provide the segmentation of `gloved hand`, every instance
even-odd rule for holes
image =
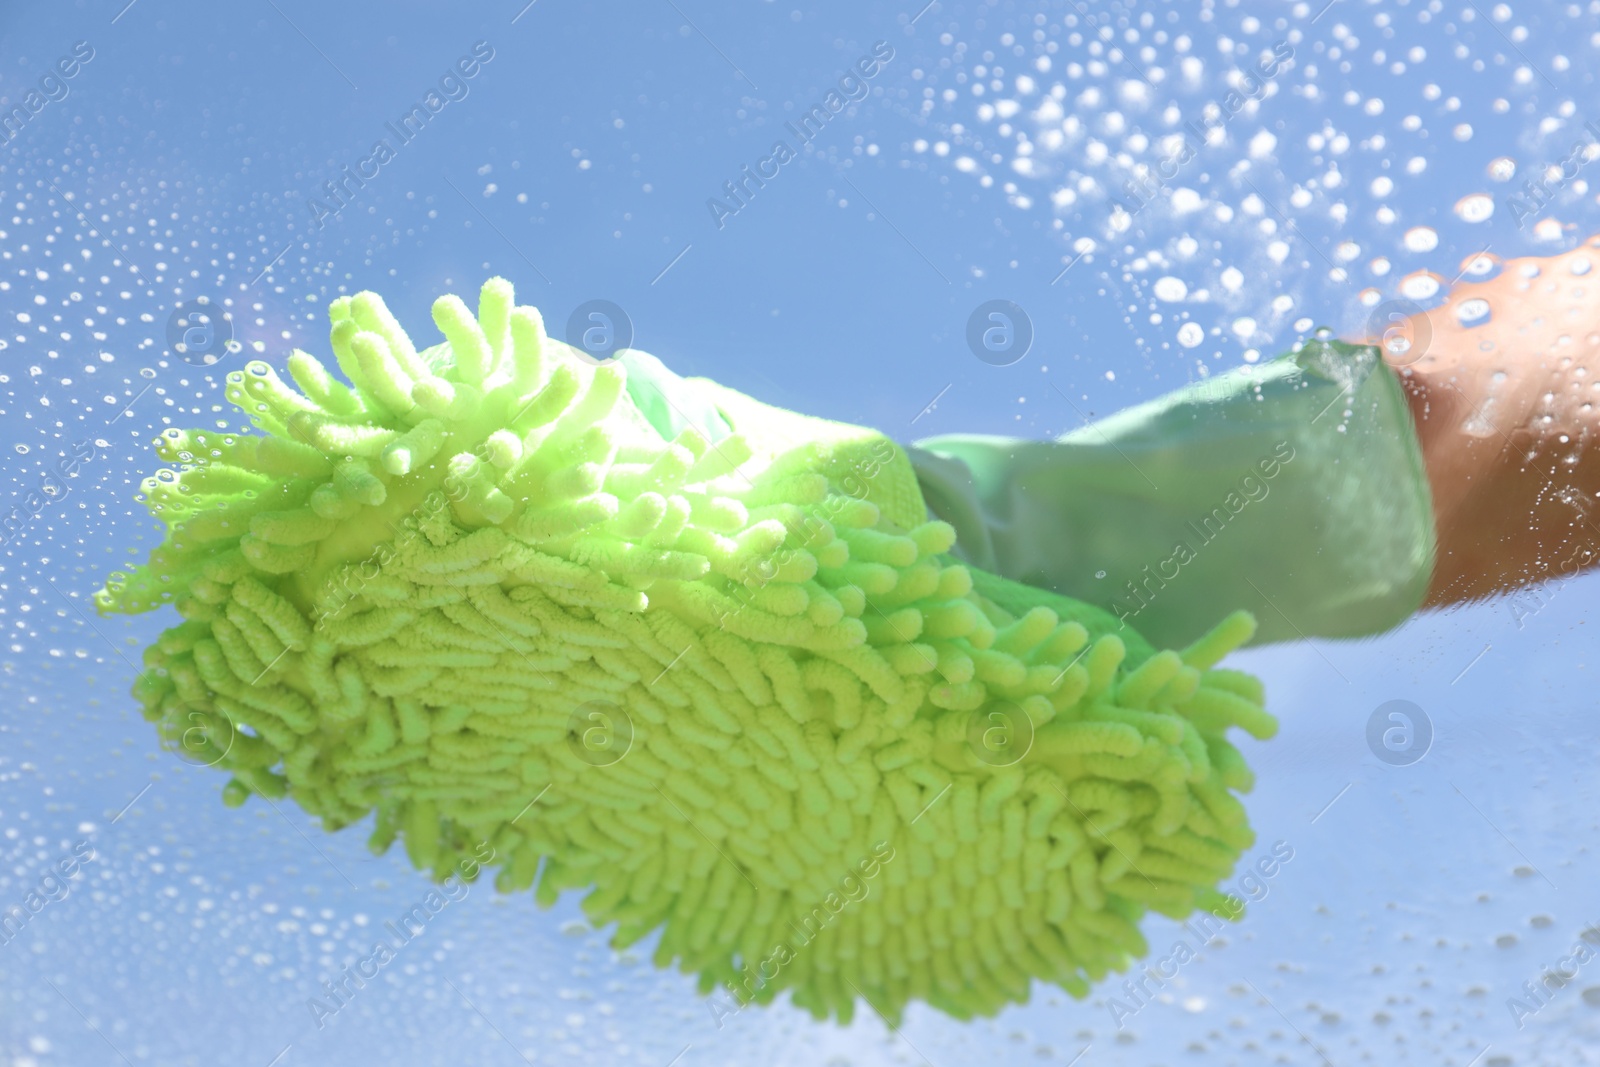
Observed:
[[[1247,608],[1261,621],[1255,643],[1310,637],[1349,637],[1379,632],[1401,623],[1421,605],[1433,565],[1435,546],[1432,505],[1416,435],[1400,386],[1372,349],[1315,339],[1280,359],[1224,374],[1112,415],[1051,442],[955,434],[919,441],[909,450],[931,512],[957,528],[957,551],[977,567],[1107,608],[1158,644],[1182,644],[1205,631],[1220,604]]]
[[[437,300],[432,316],[447,342],[422,352],[375,293],[330,302],[330,345],[348,385],[308,352],[288,357],[292,386],[261,360],[228,375],[227,394],[256,432],[166,429],[157,450],[172,466],[140,484],[146,505],[168,528],[144,567],[108,575],[100,610],[135,613],[171,605],[183,619],[149,646],[135,692],[147,716],[190,761],[227,769],[226,803],[290,797],[332,830],[372,818],[374,850],[395,844],[447,886],[498,865],[495,887],[552,904],[564,890],[584,889],[584,913],[620,949],[660,930],[654,958],[696,973],[722,1014],[791,989],[793,1004],[848,1021],[862,998],[894,1025],[914,999],[966,1019],[1027,998],[1039,977],[1078,995],[1147,951],[1137,921],[1149,909],[1181,920],[1198,908],[1236,919],[1239,905],[1215,889],[1254,837],[1238,797],[1254,779],[1228,732],[1274,733],[1258,680],[1215,665],[1255,628],[1250,615],[1217,605],[1218,626],[1192,646],[1158,652],[1097,610],[950,560],[955,531],[928,513],[906,454],[878,432],[775,408],[704,379],[683,382],[646,358],[636,406],[625,366],[595,365],[549,337],[503,278],[488,281],[475,314],[456,296]],[[701,425],[666,440],[676,418]]]

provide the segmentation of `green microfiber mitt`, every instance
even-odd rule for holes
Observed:
[[[134,693],[168,742],[232,773],[223,800],[289,796],[333,830],[375,814],[374,849],[402,838],[411,861],[442,879],[492,854],[502,892],[530,889],[548,906],[563,889],[589,888],[582,907],[623,946],[661,929],[657,962],[677,962],[726,1003],[768,1002],[783,989],[815,1015],[850,1019],[857,996],[894,1022],[913,998],[964,1018],[1025,1000],[1035,977],[1087,996],[1090,984],[1146,953],[1138,922],[1148,908],[1173,917],[1228,906],[1215,888],[1253,839],[1239,800],[1252,775],[1224,733],[1235,725],[1262,739],[1275,731],[1255,678],[1214,665],[1253,633],[1254,619],[1238,611],[1185,651],[1157,651],[1104,611],[955,563],[952,527],[928,520],[906,453],[883,435],[777,409],[698,380],[732,432],[713,443],[691,426],[666,441],[632,400],[621,363],[596,365],[545,335],[539,315],[492,278],[474,314],[453,295],[432,308],[445,342],[421,352],[371,292],[331,303],[331,342],[344,382],[304,351],[287,360],[296,389],[260,361],[228,376],[227,394],[261,433],[166,430],[156,443],[169,468],[143,482],[143,499],[168,532],[143,568],[111,576],[97,600],[102,611],[143,612],[170,603],[184,619],[150,647]]]

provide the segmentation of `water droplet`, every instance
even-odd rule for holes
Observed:
[[[1462,302],[1455,307],[1456,318],[1465,325],[1479,325],[1489,320],[1491,308],[1487,300],[1479,298],[1473,298]]]
[[[1182,280],[1171,276],[1164,276],[1155,282],[1153,289],[1155,297],[1161,301],[1170,303],[1181,301],[1188,295],[1188,287]]]
[[[1455,214],[1464,221],[1474,223],[1486,221],[1494,214],[1494,202],[1488,194],[1476,193],[1461,198],[1454,207]]]
[[[1423,253],[1433,251],[1438,245],[1438,233],[1430,227],[1424,226],[1419,226],[1411,229],[1406,232],[1403,239],[1404,246],[1411,252]]]
[[[1435,296],[1442,288],[1442,278],[1428,271],[1419,271],[1406,276],[1400,283],[1399,290],[1404,297],[1413,300],[1423,300]]]
[[[1554,219],[1547,218],[1542,220],[1535,225],[1534,232],[1536,238],[1545,241],[1556,241],[1561,239],[1563,231],[1560,223]]]
[[[1516,174],[1516,162],[1508,157],[1501,156],[1494,159],[1487,165],[1487,173],[1494,181],[1508,181]]]
[[[1580,276],[1588,274],[1592,268],[1592,263],[1587,257],[1579,257],[1572,261],[1569,268],[1572,274]]]
[[[1489,417],[1491,411],[1496,405],[1496,400],[1492,397],[1483,403],[1481,407],[1469,416],[1461,425],[1461,431],[1470,436],[1478,438],[1488,438],[1497,432]]]
[[[1095,579],[1104,579],[1107,575],[1107,571],[1100,569],[1095,574]]]
[[[1186,322],[1179,329],[1177,333],[1177,340],[1184,348],[1194,348],[1200,345],[1204,339],[1204,329],[1196,322]]]

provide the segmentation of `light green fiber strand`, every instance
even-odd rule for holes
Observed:
[[[1258,681],[1216,664],[1254,632],[1250,615],[1219,610],[1216,629],[1187,649],[1160,652],[1105,612],[956,563],[950,526],[929,520],[906,453],[879,433],[778,410],[710,382],[696,381],[733,431],[714,440],[693,426],[667,441],[629,397],[625,361],[596,366],[545,334],[538,311],[516,306],[509,282],[491,279],[476,306],[445,296],[432,309],[445,343],[419,349],[375,293],[332,303],[331,360],[294,352],[283,377],[261,361],[228,375],[227,394],[257,433],[167,429],[156,446],[167,467],[142,483],[142,499],[167,531],[144,567],[111,575],[96,601],[102,611],[134,613],[171,605],[184,620],[150,646],[133,692],[164,738],[194,761],[229,770],[225,803],[288,796],[334,831],[375,814],[374,850],[400,840],[412,862],[440,879],[492,854],[496,887],[551,903],[565,889],[585,890],[584,911],[624,946],[661,931],[655,959],[693,974],[724,1003],[768,1002],[785,990],[813,1015],[850,1020],[860,998],[895,1023],[913,999],[966,1019],[1026,1000],[1036,978],[1078,995],[1146,953],[1138,923],[1147,910],[1178,918],[1220,900],[1215,889],[1253,839],[1238,798],[1251,775],[1226,733],[1274,734]]]

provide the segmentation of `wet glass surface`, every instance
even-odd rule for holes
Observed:
[[[1452,285],[1496,276],[1504,259],[1578,249],[1599,226],[1590,166],[1600,6],[1526,3],[757,3],[337,5],[96,2],[16,8],[1,15],[0,410],[9,508],[26,507],[0,558],[0,909],[23,903],[30,917],[0,948],[0,1059],[9,1064],[668,1063],[1449,1064],[1478,1067],[1600,1062],[1600,943],[1590,573],[1414,620],[1370,640],[1302,641],[1236,653],[1227,664],[1263,678],[1279,736],[1239,742],[1258,780],[1245,802],[1257,838],[1225,885],[1250,902],[1246,918],[1212,938],[1149,915],[1149,956],[1078,998],[1036,981],[1029,1003],[968,1023],[915,1003],[895,1029],[865,1008],[845,1027],[783,1003],[720,1014],[687,976],[652,965],[653,938],[619,953],[566,893],[550,911],[482,881],[463,890],[334,1014],[314,1010],[325,984],[432,888],[398,849],[373,857],[364,825],[329,833],[289,800],[221,804],[225,775],[162,743],[129,694],[145,648],[177,615],[97,616],[91,598],[109,572],[141,561],[161,535],[134,495],[158,463],[148,443],[167,427],[239,428],[223,379],[257,357],[281,368],[291,348],[327,353],[329,302],[371,288],[427,343],[432,299],[505,275],[558,338],[580,338],[594,311],[670,365],[797,411],[875,427],[901,442],[952,431],[1048,437],[1208,375],[1275,357],[1321,324],[1353,337],[1442,302]],[[1462,326],[1533,312],[1516,300],[1456,302]],[[969,326],[995,300],[1018,332],[997,348]],[[861,95],[812,129],[803,118],[841,86]],[[872,55],[872,77],[840,82]]]

